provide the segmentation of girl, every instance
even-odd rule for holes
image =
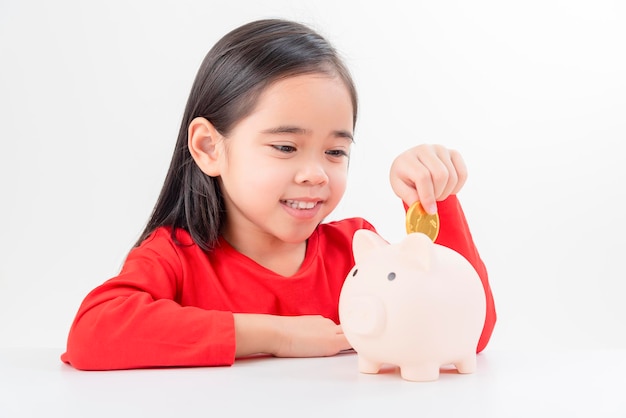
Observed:
[[[63,361],[79,369],[101,370],[172,366],[212,366],[233,364],[236,358],[261,353],[283,357],[330,356],[350,347],[338,323],[338,300],[343,281],[353,265],[351,242],[355,230],[374,227],[361,217],[323,224],[323,220],[337,205],[344,193],[357,110],[357,95],[350,74],[327,40],[302,24],[281,20],[260,20],[242,26],[225,35],[207,54],[192,86],[169,170],[151,217],[134,248],[129,253],[119,274],[87,294],[71,327]],[[490,338],[496,316],[486,271],[477,251],[456,196],[467,176],[460,154],[441,146],[422,145],[406,151],[395,159],[390,170],[391,187],[406,205],[419,200],[430,213],[439,212],[441,228],[437,242],[458,251],[470,261],[480,275],[488,301],[486,323],[476,351],[482,351]]]

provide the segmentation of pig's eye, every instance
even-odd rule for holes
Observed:
[[[356,275],[358,271],[358,269],[355,269],[352,274],[353,277],[356,276]]]
[[[387,277],[387,278],[389,281],[393,281],[396,277],[396,274],[394,272],[390,272]]]

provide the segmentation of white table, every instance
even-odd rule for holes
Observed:
[[[478,368],[475,374],[461,375],[452,370],[444,370],[436,382],[409,382],[402,379],[395,368],[386,368],[378,376],[358,373],[356,353],[348,353],[328,358],[297,359],[255,358],[238,361],[231,367],[159,369],[101,372],[78,371],[59,362],[60,349],[30,349],[0,348],[0,417],[196,417],[263,417],[385,417],[400,416],[423,417],[626,417],[626,350],[575,350],[560,352],[487,350],[478,357]]]

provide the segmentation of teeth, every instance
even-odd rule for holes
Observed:
[[[316,202],[307,202],[291,200],[284,200],[285,204],[290,207],[294,209],[311,209],[316,206]]]

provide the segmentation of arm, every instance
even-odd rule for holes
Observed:
[[[488,278],[488,274],[485,266],[473,241],[468,224],[461,206],[455,194],[438,203],[438,209],[440,221],[440,229],[439,234],[435,242],[452,249],[464,256],[472,265],[477,272],[484,288],[486,300],[486,315],[485,322],[482,333],[477,346],[477,352],[481,352],[486,346],[492,334],[496,321],[496,313],[494,301]]]
[[[487,271],[474,243],[464,214],[456,195],[463,186],[467,178],[467,170],[460,154],[439,145],[420,145],[404,152],[395,159],[390,170],[390,179],[393,190],[403,200],[405,211],[411,203],[419,200],[428,213],[439,212],[440,228],[436,243],[451,248],[465,257],[472,265],[477,272],[483,285],[486,298],[486,316],[485,323],[476,351],[481,352],[486,346],[492,334],[497,319],[493,296],[489,283]]]
[[[184,307],[175,301],[182,275],[181,265],[173,246],[155,240],[131,251],[120,274],[99,286],[87,295],[80,307],[69,332],[66,351],[61,359],[79,369],[103,370],[169,366],[227,365],[233,364],[235,352],[235,332],[233,315],[229,312],[206,310],[190,306]]]
[[[335,324],[332,320],[319,315],[283,316],[260,314],[234,314],[237,346],[236,353],[236,358],[262,353],[270,354],[279,357],[308,357],[331,356],[336,354],[342,350],[349,349],[350,345],[344,335],[340,325]]]
[[[79,369],[102,370],[156,367],[232,365],[236,358],[261,353],[287,357],[302,357],[331,355],[350,347],[340,328],[330,319],[317,315],[282,316],[266,314],[231,313],[236,309],[228,295],[221,295],[221,280],[203,251],[191,244],[178,247],[167,238],[170,234],[164,234],[158,239],[149,239],[130,253],[120,274],[93,290],[84,300],[71,327],[66,350],[61,359]],[[250,312],[266,309],[260,293],[256,299],[261,301],[258,305],[242,307]],[[274,298],[274,292],[270,288],[268,297]]]

